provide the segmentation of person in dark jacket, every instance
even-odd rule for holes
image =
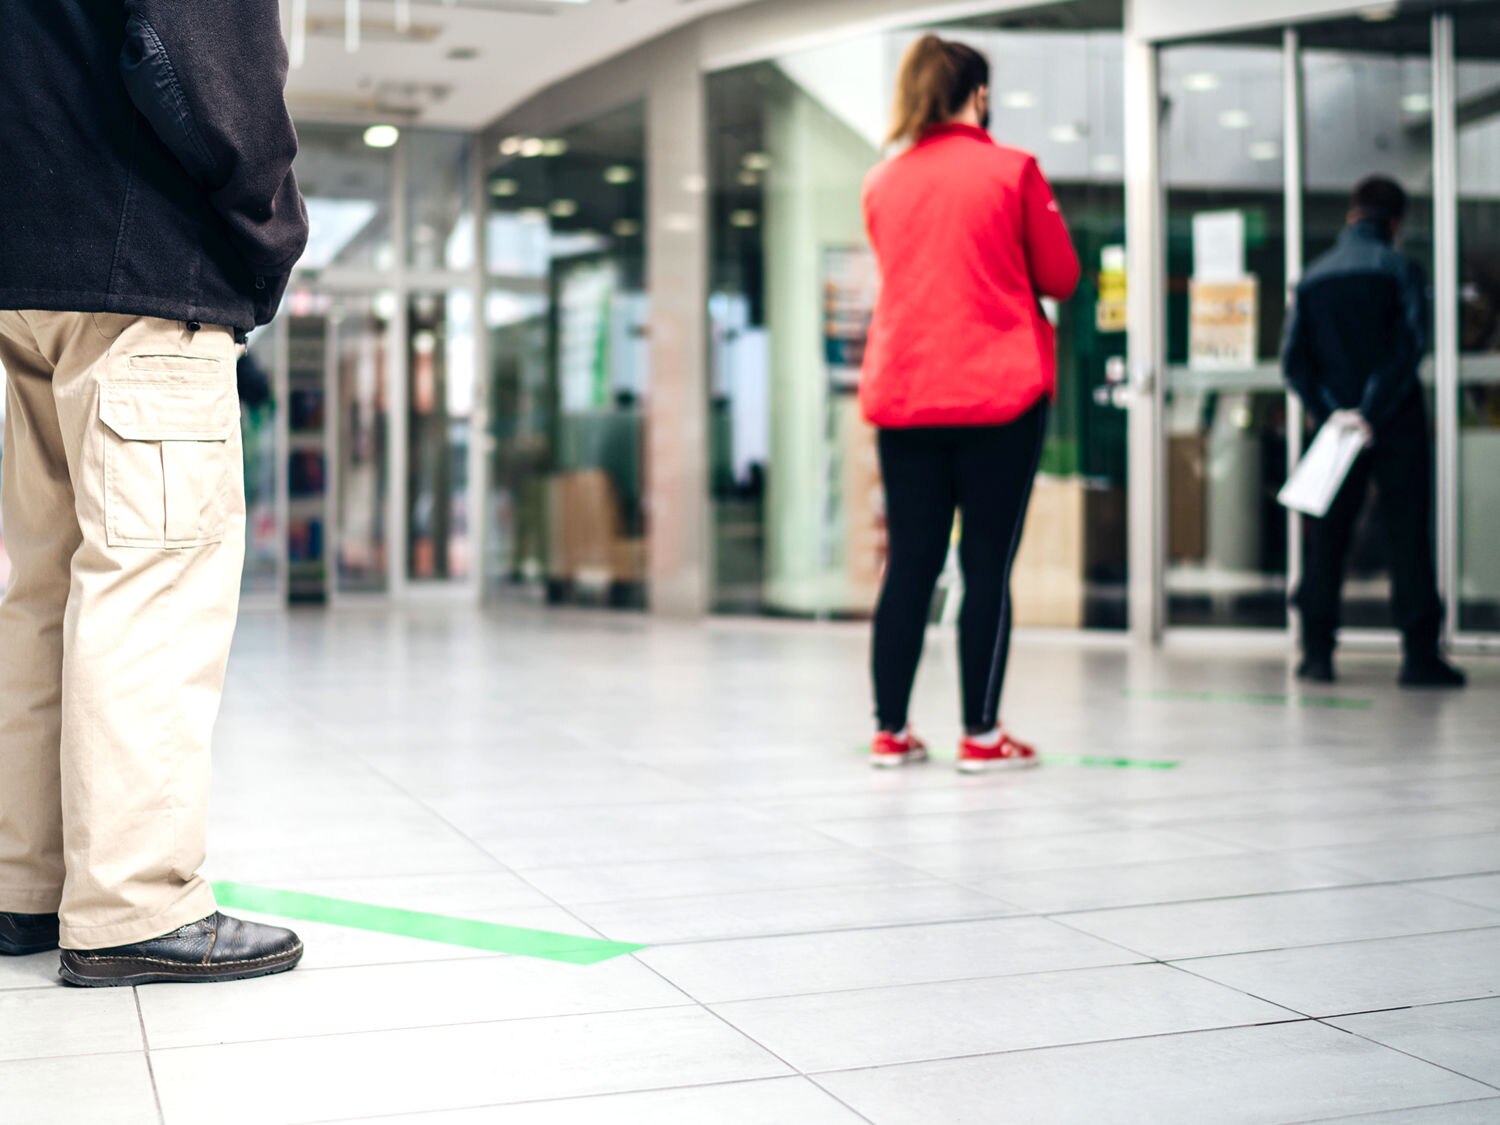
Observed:
[[[1331,682],[1343,580],[1353,532],[1373,479],[1390,548],[1394,614],[1405,644],[1400,683],[1413,687],[1462,687],[1466,678],[1441,657],[1440,639],[1443,611],[1438,592],[1430,528],[1431,460],[1425,400],[1419,377],[1427,330],[1425,283],[1418,265],[1394,247],[1407,209],[1407,194],[1394,180],[1377,176],[1362,181],[1354,191],[1347,226],[1333,249],[1312,263],[1298,287],[1285,334],[1282,359],[1286,377],[1316,424],[1348,427],[1360,433],[1366,445],[1325,517],[1306,521],[1304,574],[1295,602],[1301,617],[1304,656],[1297,675],[1312,682]]]
[[[298,144],[284,101],[287,59],[275,0],[0,0],[6,44],[0,76],[0,358],[8,385],[0,502],[14,572],[0,611],[0,954],[24,955],[61,947],[62,977],[85,986],[238,979],[291,969],[303,953],[295,933],[223,916],[198,870],[204,858],[210,746],[236,614],[244,549],[245,509],[236,380],[236,343],[273,316],[307,237],[306,211],[290,167]]]

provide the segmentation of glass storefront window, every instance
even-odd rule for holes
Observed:
[[[390,578],[386,524],[389,489],[389,397],[388,328],[395,311],[396,297],[391,293],[342,297],[336,303],[330,321],[334,362],[336,416],[332,417],[335,483],[335,564],[339,592],[378,593],[388,590]]]
[[[884,527],[874,435],[860,415],[855,392],[863,337],[879,280],[863,229],[860,199],[863,177],[881,158],[888,108],[901,56],[921,29],[861,36],[710,76],[708,85],[711,158],[710,438],[715,558],[714,605],[721,610],[838,616],[870,613],[883,571]],[[1125,623],[1126,417],[1106,392],[1106,369],[1123,351],[1123,51],[1120,4],[1100,3],[1076,14],[1062,31],[1037,14],[990,17],[935,29],[989,55],[995,82],[992,132],[998,141],[1035,151],[1053,183],[1085,265],[1085,280],[1074,300],[1059,310],[1059,395],[1015,580],[1018,619],[1027,624],[1122,627]]]
[[[412,581],[461,580],[471,573],[473,549],[469,515],[470,482],[469,477],[470,428],[474,406],[476,318],[473,297],[467,289],[419,294],[410,297],[407,316],[408,396],[407,566]]]
[[[468,134],[431,131],[406,132],[401,143],[405,149],[408,265],[420,270],[466,270],[472,268],[476,249],[471,178],[472,137]]]
[[[304,273],[333,269],[394,270],[395,260],[391,211],[393,149],[370,147],[361,128],[308,124],[299,128],[300,148],[295,167],[307,206],[311,230],[308,247],[297,268]]]
[[[1500,5],[1488,4],[1456,16],[1454,39],[1457,53],[1459,235],[1459,333],[1460,337],[1458,447],[1458,627],[1464,631],[1500,634],[1500,469]]]
[[[274,383],[280,345],[280,326],[253,334],[246,355],[240,358],[238,375],[241,392],[241,415],[246,503],[246,553],[242,584],[243,594],[278,596],[280,589],[283,534],[278,503],[279,459],[277,451],[277,426],[278,404]]]
[[[487,274],[484,323],[490,342],[487,537],[486,580],[490,585],[544,590],[551,600],[582,600],[641,607],[645,598],[645,522],[642,475],[642,431],[649,376],[645,275],[645,110],[639,102],[548,136],[513,136],[501,141],[488,177]]]
[[[1278,359],[1286,292],[1283,171],[1283,54],[1278,46],[1236,43],[1175,45],[1161,51],[1163,173],[1167,192],[1167,379],[1163,425],[1167,487],[1166,621],[1170,625],[1285,626],[1287,619],[1287,520],[1276,499],[1286,471],[1286,398]]]

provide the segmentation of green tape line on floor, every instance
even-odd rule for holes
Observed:
[[[1181,762],[1174,760],[1150,760],[1115,758],[1100,756],[1060,756],[1044,754],[1039,756],[1044,764],[1057,764],[1109,768],[1127,768],[1157,770],[1167,770],[1179,767]]]
[[[1373,706],[1373,701],[1365,699],[1321,696],[1291,696],[1283,694],[1175,691],[1171,690],[1145,691],[1134,691],[1128,690],[1123,693],[1126,697],[1167,701],[1230,703],[1249,703],[1284,706],[1294,703],[1301,707],[1353,710],[1370,710]]]
[[[581,965],[594,964],[647,948],[640,945],[503,925],[476,920],[399,909],[310,894],[258,887],[232,882],[218,882],[213,888],[221,907],[246,910],[290,919],[316,922],[501,953]]]
[[[1044,754],[1038,756],[1043,764],[1107,768],[1134,768],[1156,770],[1167,770],[1179,767],[1182,763],[1175,760],[1146,760],[1084,755],[1056,755]],[[931,757],[937,761],[951,762],[957,760],[955,755],[929,751]],[[869,746],[855,747],[855,752],[863,756],[869,756]]]

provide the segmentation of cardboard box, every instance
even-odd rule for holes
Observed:
[[[645,541],[625,536],[620,501],[612,480],[604,470],[592,469],[553,475],[549,484],[549,538],[548,577],[559,582],[592,581],[604,576],[608,581],[627,583],[645,580]]]
[[[1167,440],[1168,468],[1168,554],[1170,562],[1203,561],[1207,555],[1206,506],[1206,445],[1204,436],[1199,433],[1170,435]]]
[[[1015,626],[1033,627],[1082,628],[1085,600],[1084,571],[1085,567],[1086,489],[1081,478],[1038,475],[1021,543],[1012,572],[1013,618]]]

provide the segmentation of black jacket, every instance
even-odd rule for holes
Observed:
[[[1299,286],[1284,334],[1282,362],[1286,378],[1319,424],[1337,409],[1358,409],[1377,430],[1390,423],[1420,389],[1419,370],[1426,346],[1426,287],[1419,267],[1385,240],[1375,223],[1363,222],[1346,227],[1332,250],[1312,262]]]
[[[277,0],[0,0],[0,308],[125,313],[230,326],[242,332],[271,319],[307,238],[306,211],[291,170],[298,143],[284,100],[287,61]]]

